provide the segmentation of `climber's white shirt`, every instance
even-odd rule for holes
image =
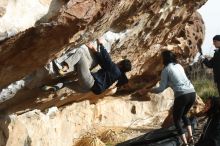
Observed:
[[[153,92],[158,93],[162,92],[162,91],[168,87],[171,87],[174,91],[175,98],[185,94],[195,92],[195,90],[189,79],[188,79],[182,66],[179,64],[170,63],[164,68],[161,74],[161,79],[159,87],[155,87],[153,88]]]

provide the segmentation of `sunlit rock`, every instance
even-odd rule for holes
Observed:
[[[72,146],[75,139],[83,135],[87,132],[102,127],[129,127],[136,128],[142,126],[160,126],[168,114],[173,102],[173,94],[169,89],[158,95],[151,94],[144,97],[136,96],[135,92],[143,87],[152,87],[158,82],[162,68],[160,52],[166,49],[172,50],[177,56],[181,64],[185,66],[192,62],[194,56],[200,49],[204,36],[204,26],[202,17],[195,11],[200,8],[207,0],[188,1],[170,0],[157,1],[153,0],[140,0],[136,1],[130,0],[125,1],[119,0],[100,0],[96,1],[84,0],[2,0],[0,4],[0,100],[1,121],[0,144],[9,146],[14,145],[21,146],[25,145]],[[105,92],[97,96],[92,93],[81,93],[70,87],[66,87],[57,92],[47,93],[41,91],[41,86],[47,83],[55,83],[57,80],[48,75],[44,67],[70,48],[77,48],[89,41],[92,41],[101,36],[107,37],[111,45],[110,53],[115,63],[123,58],[131,59],[133,67],[132,71],[128,74],[131,87],[124,89],[117,89],[114,85]],[[72,78],[77,78],[73,73]],[[202,102],[198,104],[202,107]],[[2,116],[5,114],[10,116]]]

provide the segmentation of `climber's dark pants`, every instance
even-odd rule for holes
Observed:
[[[191,93],[185,94],[175,98],[174,102],[173,113],[173,117],[175,126],[177,130],[180,135],[184,134],[184,133],[183,129],[181,125],[181,119],[183,120],[184,126],[189,126],[191,124],[189,118],[187,116],[188,111],[189,111],[193,104],[194,104],[196,95],[194,91],[193,93]]]

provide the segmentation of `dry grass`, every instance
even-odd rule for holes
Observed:
[[[102,142],[97,136],[88,134],[88,135],[85,136],[76,143],[75,146],[106,146],[105,143]]]
[[[119,133],[120,132],[115,131],[111,129],[104,131],[99,137],[102,141],[108,145],[113,145],[120,142],[124,141],[126,139],[124,135]]]

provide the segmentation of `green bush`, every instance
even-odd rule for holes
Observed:
[[[192,82],[195,88],[197,94],[204,100],[208,97],[211,96],[218,96],[218,92],[215,84],[213,81],[214,80],[209,80],[209,79],[205,77],[200,77],[202,78],[197,78],[196,80],[192,80]]]

